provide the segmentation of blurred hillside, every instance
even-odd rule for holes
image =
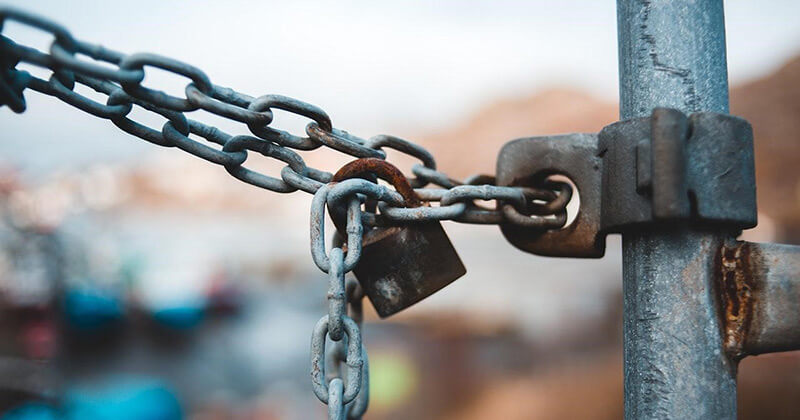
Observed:
[[[572,132],[596,132],[606,125],[618,120],[618,108],[615,104],[602,101],[588,94],[569,88],[555,88],[524,97],[505,99],[480,109],[465,122],[443,131],[422,137],[419,141],[433,152],[441,169],[459,178],[478,173],[494,173],[496,156],[503,144],[513,139],[538,135],[562,134]],[[462,152],[453,152],[457,144],[457,150]]]
[[[772,75],[734,88],[731,93],[731,112],[750,121],[754,128],[757,186],[759,211],[765,213],[776,222],[777,240],[781,242],[800,243],[800,155],[800,56],[787,63]]]

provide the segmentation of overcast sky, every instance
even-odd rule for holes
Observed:
[[[574,86],[616,101],[617,61],[615,7],[612,1],[583,0],[565,1],[428,0],[378,1],[183,1],[145,0],[122,2],[96,1],[30,0],[10,2],[62,22],[80,39],[100,43],[127,53],[149,51],[174,57],[203,68],[215,83],[257,96],[266,93],[285,94],[315,103],[328,111],[336,125],[365,136],[383,132],[419,132],[453,124],[481,106],[500,97],[525,95],[553,85]],[[0,146],[0,156],[27,167],[48,167],[81,164],[98,160],[118,160],[153,152],[153,147],[118,134],[113,125],[75,111],[57,101],[28,92],[29,111],[21,117],[0,108],[0,124],[4,134]],[[731,0],[726,5],[729,72],[732,83],[768,73],[800,50],[800,3],[796,0],[767,1]],[[185,80],[148,68],[147,85],[181,93]],[[45,47],[49,37],[9,23],[4,33],[19,42]]]

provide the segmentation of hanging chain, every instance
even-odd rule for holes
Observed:
[[[327,298],[329,307],[328,314],[322,317],[315,326],[311,343],[311,374],[313,390],[319,400],[328,405],[328,419],[359,419],[367,409],[369,380],[366,349],[363,344],[360,326],[363,320],[363,292],[357,282],[352,279],[345,281],[345,275],[354,268],[360,259],[363,232],[361,198],[351,193],[347,207],[346,235],[347,253],[343,249],[343,245],[335,242],[329,253],[325,254],[325,207],[332,198],[340,195],[340,190],[349,184],[341,183],[322,186],[313,196],[311,210],[311,243],[313,259],[320,270],[328,273],[329,283]],[[326,354],[326,337],[333,341],[333,348]],[[347,366],[344,375],[341,370],[341,364]],[[375,185],[363,180],[353,180]]]
[[[483,175],[474,176],[462,182],[438,171],[434,157],[423,147],[393,136],[379,135],[365,140],[334,127],[330,118],[322,109],[308,103],[280,95],[251,96],[213,84],[205,73],[198,68],[174,59],[150,53],[125,54],[77,39],[63,26],[45,18],[16,9],[0,6],[0,102],[19,114],[27,108],[23,92],[28,89],[51,96],[92,115],[109,120],[121,130],[159,146],[176,148],[223,167],[232,176],[248,184],[279,193],[290,193],[300,190],[314,195],[311,213],[311,247],[313,260],[320,269],[329,275],[329,313],[316,324],[312,340],[311,376],[315,395],[329,406],[329,418],[360,418],[368,404],[367,354],[363,345],[360,326],[362,293],[356,282],[345,282],[345,274],[353,269],[359,260],[364,227],[396,225],[400,223],[441,220],[480,224],[512,224],[540,230],[559,229],[566,223],[566,207],[573,191],[568,183],[545,181],[538,188],[494,186],[494,177]],[[310,152],[323,146],[357,158],[386,159],[385,149],[391,149],[418,159],[420,163],[413,166],[409,182],[424,203],[439,202],[438,206],[406,207],[404,198],[396,190],[362,179],[351,179],[331,184],[332,173],[308,166],[297,151]],[[335,246],[326,254],[324,236],[324,214],[327,203],[347,203],[346,246]],[[10,20],[50,33],[54,37],[48,53],[17,43],[2,35],[3,24]],[[145,67],[155,67],[190,79],[183,97],[177,97],[144,85]],[[233,136],[216,128],[188,118],[185,113],[201,110],[244,124],[250,134]],[[310,119],[303,135],[296,135],[271,126],[274,108]],[[276,177],[244,167],[249,152],[255,152],[287,164]],[[160,129],[146,126],[129,118],[134,106],[162,116],[166,121]],[[53,71],[46,81],[16,67],[21,62]],[[98,102],[74,91],[78,83],[106,96],[106,103]],[[369,211],[362,211],[362,200],[365,196],[379,203]],[[479,206],[475,200],[497,200],[496,210]],[[328,338],[334,343],[327,353],[325,344]],[[191,135],[203,138],[206,142],[195,141]],[[440,188],[423,188],[430,183]]]

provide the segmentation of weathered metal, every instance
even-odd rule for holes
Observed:
[[[603,156],[603,166],[601,232],[620,233],[639,225],[687,220],[697,224],[710,225],[716,224],[741,229],[754,227],[757,220],[752,128],[746,121],[737,117],[711,112],[698,112],[687,116],[678,110],[666,108],[656,108],[649,117],[626,120],[609,125],[600,132],[598,153]]]
[[[738,242],[724,245],[718,252],[717,291],[725,346],[730,357],[737,360],[749,355],[800,349],[800,247],[781,244]]]
[[[736,362],[745,355],[800,348],[800,252],[797,247],[734,242],[739,230],[756,224],[751,127],[744,121],[727,115],[728,101],[722,0],[618,0],[621,120],[598,133],[524,139],[508,144],[500,154],[497,177],[482,175],[460,182],[437,170],[434,157],[421,146],[387,135],[365,140],[335,128],[328,114],[314,105],[279,95],[251,96],[213,84],[201,69],[173,59],[151,54],[127,55],[79,40],[59,24],[20,10],[0,6],[0,26],[9,19],[53,34],[49,53],[16,43],[0,34],[0,103],[19,113],[25,110],[24,90],[28,88],[54,97],[88,113],[109,120],[124,131],[160,146],[177,148],[224,167],[234,177],[261,188],[284,193],[300,190],[314,194],[311,212],[311,254],[317,266],[329,275],[328,314],[318,322],[312,340],[311,374],[315,395],[329,406],[329,418],[360,418],[368,403],[367,357],[359,326],[363,291],[375,301],[377,290],[366,281],[362,290],[345,282],[345,274],[372,258],[363,233],[377,242],[393,237],[389,250],[412,250],[409,258],[373,263],[385,272],[427,259],[424,275],[397,285],[410,291],[407,299],[384,293],[383,298],[401,306],[375,305],[383,317],[450,283],[435,276],[463,271],[461,262],[443,270],[442,253],[453,249],[437,220],[500,224],[504,234],[518,248],[548,256],[602,257],[606,233],[623,232],[625,400],[625,418],[735,418]],[[324,146],[362,159],[335,176],[307,165],[297,151],[310,151]],[[157,67],[190,79],[181,98],[142,85],[146,67]],[[246,124],[253,136],[232,136],[183,115],[200,109]],[[340,209],[347,226],[338,225],[345,238],[326,253],[324,234],[325,207]],[[312,119],[301,137],[271,126],[275,108]],[[250,150],[286,163],[279,179],[243,167]],[[421,160],[410,179],[384,161],[387,147]],[[547,180],[553,174],[567,175],[578,187],[582,206],[574,222],[562,230],[572,191],[569,184]],[[135,104],[168,120],[161,129],[150,128],[128,118]],[[16,68],[21,62],[52,70],[49,80],[42,80]],[[77,82],[107,96],[105,105],[73,91]],[[496,210],[479,206],[475,200],[496,200]],[[394,190],[374,182],[374,176],[390,179]],[[190,138],[191,133],[219,146],[214,148]],[[376,202],[361,208],[363,196]],[[405,253],[381,251],[393,258]],[[431,184],[443,187],[413,190]],[[329,337],[334,348],[324,349]]]
[[[668,418],[695,419],[736,419],[736,394],[735,363],[726,355],[714,295],[714,261],[717,249],[735,236],[737,230],[711,226],[704,228],[679,223],[671,226],[632,229],[623,233],[624,377],[625,419]],[[671,107],[686,113],[705,111],[728,113],[728,95],[723,8],[722,0],[617,0],[620,83],[620,112],[622,120],[648,116],[656,107]],[[741,188],[754,188],[753,184]]]
[[[507,143],[501,151],[497,163],[498,183],[505,186],[530,184],[539,185],[551,174],[567,175],[576,185],[581,197],[581,205],[575,220],[568,228],[556,230],[527,229],[522,223],[500,225],[503,233],[510,242],[519,248],[539,255],[569,257],[599,257],[604,254],[606,234],[619,233],[648,224],[682,221],[706,224],[721,224],[736,228],[748,228],[756,225],[756,205],[752,129],[746,121],[729,115],[701,112],[688,116],[674,109],[656,108],[651,116],[618,122],[605,127],[599,134],[576,134],[526,138]],[[569,199],[569,194],[561,194],[549,204],[560,204],[561,199]],[[543,221],[555,221],[552,216]]]
[[[325,374],[329,387],[329,406],[331,399],[330,395],[333,386],[332,381],[338,378],[340,381],[347,376],[349,369],[347,365],[347,340],[341,340],[331,342],[331,348],[325,356]],[[367,353],[362,340],[362,381],[360,391],[354,400],[344,406],[344,416],[349,419],[360,419],[367,410],[369,402],[369,366]],[[363,320],[363,292],[357,281],[349,277],[346,281],[346,299],[349,304],[347,314],[360,328]],[[338,405],[333,408],[338,409]]]
[[[727,356],[724,346],[714,291],[714,272],[716,251],[733,233],[705,231],[674,225],[623,233],[623,340],[625,415],[627,419],[657,418],[720,419],[736,419],[736,362]]]
[[[379,316],[386,318],[417,303],[443,288],[464,275],[466,271],[458,255],[438,221],[434,221],[404,226],[375,228],[366,234],[361,259],[353,271]]]
[[[383,318],[390,316],[422,300],[448,285],[465,274],[466,270],[455,249],[437,220],[396,226],[376,227],[364,231],[361,257],[352,270],[376,311]],[[374,176],[389,182],[404,199],[404,208],[417,208],[422,206],[422,202],[400,170],[384,160],[372,158],[361,158],[346,164],[334,176],[331,182],[336,183],[353,177]],[[336,202],[328,202],[332,214],[336,213]],[[521,192],[517,192],[523,205],[524,198]]]
[[[348,196],[345,234],[348,247],[346,255],[340,240],[335,242],[329,253],[325,253],[324,216],[331,185],[322,185],[313,196],[311,211],[311,251],[313,260],[321,270],[329,274],[328,301],[328,315],[321,318],[314,330],[311,345],[311,378],[315,395],[328,406],[329,418],[360,418],[367,409],[369,399],[368,390],[369,385],[367,353],[362,341],[360,324],[363,319],[362,304],[363,293],[361,288],[346,283],[345,274],[357,265],[361,256],[363,232],[361,212],[361,202],[356,191],[369,194],[377,198],[390,195],[387,190],[367,181],[354,179],[341,182],[335,187],[349,191]],[[325,344],[328,337],[333,341],[333,347],[326,353]],[[343,363],[347,368],[341,369]]]
[[[363,363],[362,354],[363,350],[360,329],[352,319],[342,315],[344,331],[347,337],[346,365],[348,366],[342,402],[346,404],[354,400],[360,391],[362,382],[362,369]],[[326,370],[325,357],[326,339],[329,329],[329,319],[327,315],[319,320],[314,329],[311,345],[311,367],[312,387],[315,394],[321,401],[327,404],[329,395],[329,383],[326,379]]]
[[[323,146],[355,157],[386,159],[385,149],[392,149],[421,160],[411,170],[416,176],[408,179],[413,187],[421,188],[431,183],[449,189],[466,184],[437,171],[434,157],[421,146],[393,136],[379,135],[366,140],[336,128],[328,114],[317,106],[286,96],[269,94],[256,97],[214,84],[200,68],[169,57],[146,53],[129,55],[77,39],[63,26],[40,16],[10,7],[0,5],[0,31],[4,22],[13,21],[51,33],[54,38],[47,53],[0,36],[0,106],[6,105],[17,113],[25,110],[24,90],[29,89],[51,96],[97,117],[109,120],[123,131],[163,147],[176,147],[193,155],[224,167],[235,178],[257,187],[280,193],[290,193],[300,190],[313,194],[331,179],[331,173],[307,166],[297,151],[312,151]],[[507,206],[495,212],[487,212],[466,201],[438,207],[395,208],[386,205],[380,221],[384,224],[441,220],[487,224],[516,223],[541,229],[558,228],[554,222],[536,224],[539,218],[523,217],[525,210]],[[183,98],[143,85],[145,74],[151,66],[188,79]],[[187,118],[184,113],[202,110],[244,124],[255,137],[231,136],[216,128]],[[273,109],[280,109],[310,119],[303,135],[296,135],[275,127],[273,120]],[[277,178],[244,167],[249,151],[258,152],[267,157],[287,163]],[[146,126],[129,118],[134,106],[163,116],[167,120],[161,129]],[[16,68],[21,62],[51,70],[53,75],[46,81]],[[75,91],[75,84],[85,85],[107,97],[106,103],[98,102]],[[559,202],[531,207],[543,212],[552,208],[560,221],[563,205]],[[507,196],[520,188],[504,187],[492,190],[491,200]],[[363,218],[370,225],[379,221],[371,209]],[[191,133],[218,145],[214,147],[192,138]],[[493,177],[473,177],[485,185]],[[444,192],[427,195],[441,198]]]
[[[535,137],[516,140],[506,144],[501,150],[497,162],[497,185],[527,186],[541,184],[549,175],[558,174],[566,176],[574,183],[580,197],[580,210],[570,225],[559,230],[544,230],[507,224],[500,225],[502,233],[511,244],[524,251],[546,256],[589,257],[599,258],[604,254],[605,244],[600,234],[602,159],[598,154],[596,134],[569,134],[553,136]]]
[[[332,177],[331,182],[340,182],[347,179],[364,177],[369,178],[377,177],[390,183],[403,198],[406,206],[411,207],[419,207],[423,203],[410,184],[408,180],[398,168],[384,160],[375,158],[364,158],[354,160],[343,166]]]

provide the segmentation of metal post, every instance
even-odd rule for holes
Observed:
[[[623,246],[625,418],[736,419],[736,362],[728,358],[724,349],[719,317],[714,296],[714,266],[716,252],[723,243],[733,239],[735,232],[679,224],[667,227],[640,228],[623,234]],[[676,108],[687,113],[701,111],[728,112],[728,93],[722,0],[617,0],[619,50],[621,119],[649,116],[653,108],[662,106]]]

